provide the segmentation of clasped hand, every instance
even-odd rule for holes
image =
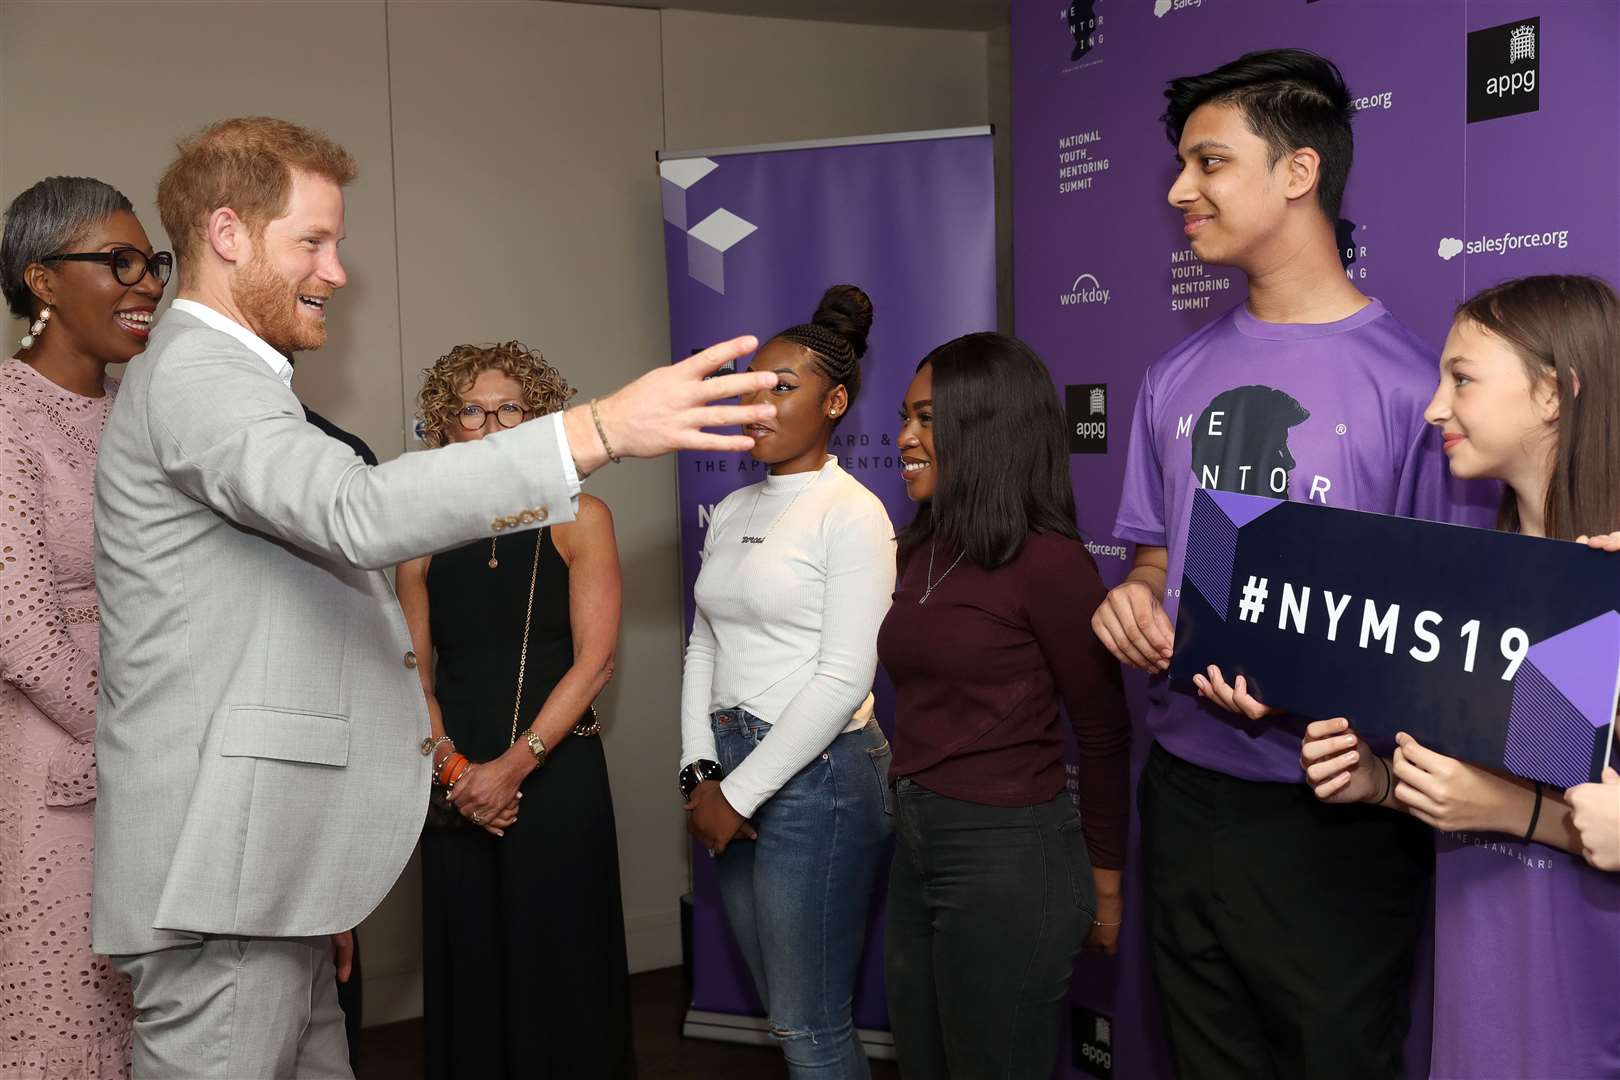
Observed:
[[[518,788],[529,770],[503,756],[488,762],[476,763],[468,767],[446,798],[464,817],[497,837],[504,836],[504,830],[516,821],[522,796]]]
[[[748,821],[736,812],[724,795],[719,782],[711,780],[699,784],[685,805],[688,815],[688,833],[701,842],[713,857],[723,854],[729,844],[738,839],[757,840],[757,833]]]

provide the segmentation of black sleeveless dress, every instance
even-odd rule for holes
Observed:
[[[519,819],[499,839],[469,824],[435,825],[448,819],[433,815],[423,837],[424,1019],[429,1080],[480,1080],[634,1076],[626,952],[614,818],[603,746],[596,736],[569,735],[525,781]],[[573,660],[568,571],[546,528],[498,538],[493,570],[489,540],[434,555],[427,576],[432,636],[437,656],[434,685],[447,733],[472,761],[491,760],[509,749],[525,612],[537,550],[538,563],[518,731],[525,731]]]

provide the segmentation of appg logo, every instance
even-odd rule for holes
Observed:
[[[1065,401],[1069,433],[1070,450],[1072,454],[1107,454],[1107,389],[1106,384],[1067,385],[1065,392]]]
[[[1539,110],[1539,84],[1541,49],[1538,16],[1468,33],[1467,39],[1467,120],[1471,123]]]

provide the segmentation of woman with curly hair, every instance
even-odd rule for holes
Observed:
[[[633,1075],[626,955],[614,819],[606,765],[592,702],[611,677],[620,613],[621,580],[611,515],[602,501],[582,493],[576,522],[480,541],[404,564],[396,574],[399,597],[410,629],[432,723],[435,790],[423,839],[424,1016],[428,1078],[617,1077]],[[426,371],[418,402],[422,438],[431,448],[492,437],[533,418],[562,409],[575,392],[539,353],[511,340],[497,345],[458,345]]]

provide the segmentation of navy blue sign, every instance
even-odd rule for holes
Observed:
[[[1231,680],[1243,673],[1257,699],[1305,718],[1344,716],[1376,746],[1387,746],[1397,731],[1406,731],[1432,750],[1562,787],[1597,779],[1611,754],[1620,670],[1620,557],[1575,544],[1217,491],[1198,490],[1189,517],[1171,679],[1181,685],[1213,663]]]

